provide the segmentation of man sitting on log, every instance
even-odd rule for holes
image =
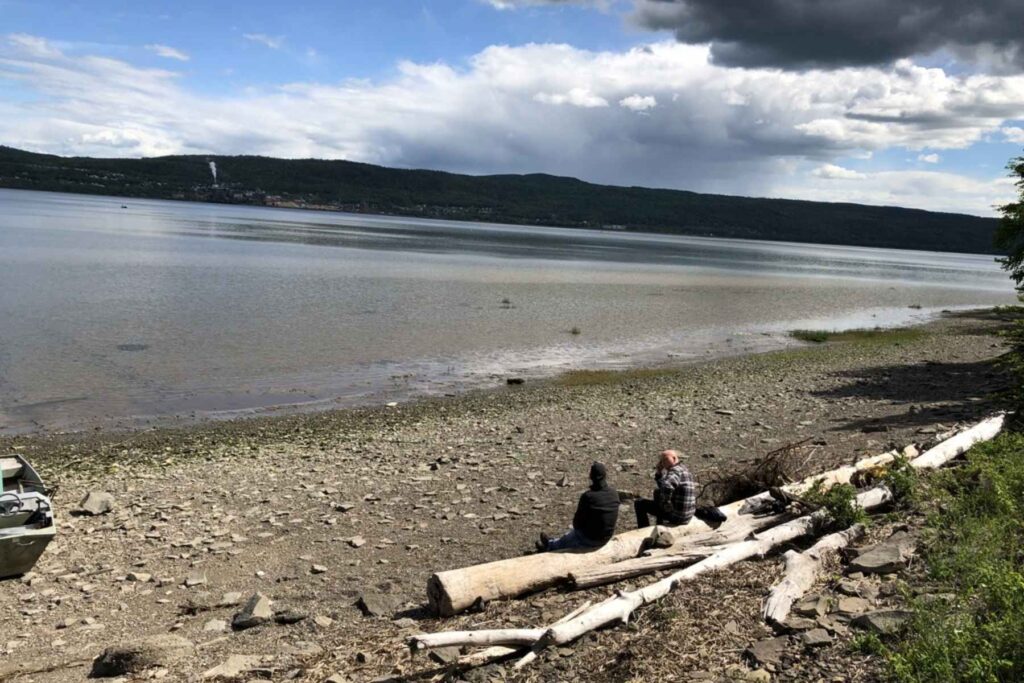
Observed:
[[[654,493],[654,499],[638,499],[634,501],[638,529],[651,525],[649,515],[654,515],[659,525],[686,525],[694,515],[696,507],[696,485],[688,468],[680,462],[678,453],[674,450],[666,450],[661,453],[655,476],[656,487]]]
[[[591,466],[589,475],[591,482],[590,490],[583,493],[580,497],[570,530],[559,538],[551,539],[543,532],[536,545],[537,551],[541,552],[577,548],[596,548],[604,545],[614,534],[619,508],[619,496],[617,491],[608,485],[606,468],[601,462],[594,462]]]

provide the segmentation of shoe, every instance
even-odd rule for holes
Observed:
[[[541,532],[539,540],[538,539],[535,544],[535,547],[538,553],[542,553],[548,551],[548,544],[550,540],[549,536],[545,533]]]

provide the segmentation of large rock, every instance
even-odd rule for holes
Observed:
[[[261,593],[257,592],[250,598],[241,611],[235,614],[232,621],[232,627],[236,630],[243,630],[257,626],[266,623],[274,617],[271,600]]]
[[[801,643],[806,647],[818,647],[828,645],[833,642],[832,636],[824,628],[816,628],[801,634],[800,639]]]
[[[829,612],[830,602],[828,598],[819,594],[810,594],[798,601],[793,607],[793,612],[801,616],[813,618],[827,614]]]
[[[905,624],[912,616],[912,612],[904,610],[881,610],[860,615],[851,621],[851,625],[882,635],[893,635],[901,631]]]
[[[843,597],[838,600],[835,611],[839,613],[852,616],[866,612],[871,609],[871,605],[869,601],[859,597]]]
[[[401,603],[401,599],[396,596],[377,592],[366,592],[361,595],[355,605],[363,612],[364,616],[381,617],[389,617],[397,610]]]
[[[144,638],[136,642],[106,648],[94,661],[91,674],[94,677],[112,677],[136,673],[155,667],[170,668],[178,662],[193,655],[195,647],[188,639],[175,635],[164,634]]]
[[[866,574],[887,574],[897,572],[905,567],[914,550],[916,540],[904,532],[898,532],[887,540],[872,547],[861,553],[849,564],[848,571]]]
[[[772,638],[759,641],[747,648],[746,653],[749,657],[758,663],[762,664],[777,664],[781,659],[788,647],[789,643],[788,637],[784,636]]]
[[[77,512],[83,514],[95,516],[108,513],[114,509],[114,498],[110,493],[94,490],[87,493],[80,503]]]

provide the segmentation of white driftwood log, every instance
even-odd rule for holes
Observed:
[[[429,605],[441,616],[450,616],[466,610],[478,602],[514,598],[568,581],[571,575],[594,571],[601,567],[636,558],[652,530],[633,530],[618,535],[602,548],[590,551],[566,551],[517,557],[432,574],[426,586]],[[648,551],[651,556],[671,555],[679,547],[698,544],[717,545],[742,539],[759,530],[787,519],[787,515],[757,516],[748,513],[762,508],[772,500],[768,491],[718,508],[728,517],[724,523],[714,529],[695,517],[689,524],[679,527],[659,527],[655,533],[659,546],[671,546],[667,549]],[[912,461],[914,467],[936,467],[961,454],[976,442],[992,438],[1002,427],[1004,416],[998,415],[952,437]],[[897,451],[891,451],[781,487],[786,492],[800,496],[820,480],[824,489],[840,483],[848,483],[859,472],[876,468],[892,462],[897,456]]]
[[[930,449],[910,462],[911,466],[917,469],[938,468],[962,454],[977,443],[993,439],[1002,429],[1006,418],[1005,414],[999,414],[961,432]]]
[[[465,654],[456,661],[456,667],[463,670],[485,665],[491,662],[501,660],[521,652],[522,648],[513,648],[501,646],[493,646],[481,651]],[[556,625],[576,617],[592,605],[592,601],[587,601],[579,607],[552,624]]]
[[[428,601],[432,609],[442,616],[450,616],[466,610],[479,601],[487,602],[498,599],[509,599],[550,587],[566,580],[572,571],[584,566],[598,566],[636,557],[646,541],[656,533],[656,527],[632,530],[613,537],[607,544],[596,550],[559,551],[516,557],[433,574],[428,580],[427,589]]]
[[[669,551],[654,550],[647,553],[653,556],[671,553],[678,546],[695,544],[718,545],[743,539],[754,533],[792,517],[786,514],[762,516],[744,513],[744,509],[756,510],[772,498],[766,492],[719,507],[728,519],[719,526],[713,528],[695,517],[685,526],[631,530],[618,535],[597,551],[565,551],[515,557],[436,573],[429,578],[427,584],[427,599],[432,609],[441,616],[451,616],[467,610],[479,601],[511,599],[568,581],[571,574],[587,571],[638,557],[645,540],[653,536],[658,546],[673,546]],[[890,462],[895,458],[895,451],[877,456],[783,487],[786,492],[799,493],[811,487],[814,482],[821,480],[826,488],[836,483],[847,483],[856,472]]]
[[[534,653],[547,647],[566,644],[575,640],[584,634],[611,623],[627,623],[632,612],[643,605],[651,603],[665,596],[682,582],[692,580],[707,572],[722,569],[755,556],[763,556],[775,547],[812,531],[817,521],[828,517],[824,510],[796,519],[765,531],[755,539],[734,544],[699,562],[638,590],[630,592],[620,592],[611,600],[594,606],[573,619],[547,629],[533,649]],[[866,510],[877,507],[891,500],[892,494],[885,486],[879,486],[857,495],[857,503]],[[517,669],[523,664],[522,660],[516,664]]]
[[[751,557],[763,555],[778,545],[811,532],[816,522],[825,518],[827,513],[819,511],[790,521],[767,530],[754,539],[730,545],[699,562],[639,590],[627,593],[619,592],[610,599],[589,608],[573,618],[545,629],[497,629],[428,634],[420,634],[410,639],[410,646],[414,649],[453,646],[478,645],[515,645],[534,644],[541,648],[570,642],[586,632],[615,621],[626,621],[634,609],[664,596],[682,581],[691,580],[704,573],[724,568]],[[891,500],[891,494],[886,487],[880,486],[858,495],[857,503],[866,509],[874,508]],[[524,643],[531,637],[535,638],[534,643]]]
[[[607,600],[546,629],[506,629],[472,632],[459,632],[459,637],[437,638],[440,634],[425,634],[415,637],[422,647],[427,643],[442,643],[446,645],[473,645],[485,642],[497,645],[523,645],[524,636],[542,632],[533,645],[530,653],[517,663],[517,668],[526,665],[548,646],[568,643],[593,630],[610,623],[618,622],[625,623],[635,609],[664,597],[683,581],[692,580],[706,572],[721,569],[754,556],[763,555],[778,545],[811,531],[817,519],[826,516],[825,511],[820,510],[812,514],[798,518],[764,531],[752,539],[727,546],[701,561],[635,591],[618,592]],[[917,468],[933,468],[942,466],[962,453],[975,443],[993,438],[1002,427],[1005,417],[998,415],[946,440],[910,463]],[[879,486],[857,495],[857,503],[866,510],[891,501],[891,492],[884,486]],[[892,453],[875,457],[894,459]]]
[[[574,589],[585,589],[655,572],[689,565],[698,562],[723,549],[722,547],[703,546],[676,550],[674,552],[642,557],[597,567],[587,567],[571,573],[569,581]]]
[[[467,645],[532,645],[542,636],[547,629],[495,629],[488,631],[451,631],[444,633],[423,633],[408,637],[409,649],[414,653],[439,647],[461,647]],[[491,658],[505,656],[518,650],[505,647],[488,647],[487,649],[476,653],[476,657],[467,659],[471,663],[487,652]],[[589,609],[593,603],[589,600],[563,616],[551,626],[556,626],[578,616]]]
[[[840,549],[864,535],[864,525],[856,524],[850,528],[825,536],[805,552],[787,551],[784,556],[785,562],[784,578],[772,588],[763,608],[762,615],[768,621],[781,624],[788,617],[793,603],[804,595],[813,585],[821,570],[824,557],[828,552]]]

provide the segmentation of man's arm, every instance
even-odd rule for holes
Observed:
[[[586,520],[591,514],[591,505],[586,493],[585,493],[580,496],[575,514],[573,520],[573,528],[577,529],[577,531],[586,526]]]

